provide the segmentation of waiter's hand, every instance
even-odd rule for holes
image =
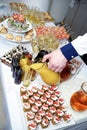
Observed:
[[[60,49],[56,49],[55,51],[51,52],[51,53],[44,56],[42,62],[46,62],[45,61],[49,60],[48,64],[48,68],[56,72],[60,72],[59,73],[65,68],[67,61],[67,60],[62,53]]]

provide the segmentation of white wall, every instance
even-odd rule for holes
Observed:
[[[19,0],[22,2],[27,4],[27,6],[32,7],[36,7],[42,11],[48,11],[49,5],[51,0]]]
[[[63,21],[64,17],[65,17],[69,7],[70,0],[53,0],[52,3],[50,10],[50,13],[53,18],[54,18],[56,23]]]
[[[13,1],[14,3],[14,1],[17,2],[22,2],[26,4],[27,6],[32,7],[36,7],[42,11],[48,11],[48,10],[51,0],[0,0],[0,3],[7,3],[7,4]]]

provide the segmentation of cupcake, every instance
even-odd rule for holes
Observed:
[[[47,91],[48,90],[48,86],[44,85],[42,85],[42,90]]]
[[[23,102],[28,102],[29,97],[28,94],[24,94],[22,97]]]
[[[34,97],[30,97],[29,100],[28,100],[31,105],[33,105],[35,102],[35,98]]]
[[[61,106],[58,108],[64,112],[68,111],[67,110],[67,107],[65,106]]]
[[[34,114],[32,111],[28,111],[30,112],[27,112],[26,116],[28,121],[31,120],[33,120],[35,116],[35,112]]]
[[[39,88],[38,93],[41,97],[44,93],[44,90],[40,89]]]
[[[47,98],[44,96],[41,97],[41,102],[44,103],[47,101]]]
[[[53,114],[56,112],[56,108],[53,106],[52,105],[49,109],[49,112]]]
[[[72,116],[69,114],[64,114],[63,118],[65,122],[66,121],[69,122],[70,121]]]
[[[46,91],[44,94],[44,95],[46,98],[50,98],[51,94],[50,93]]]
[[[34,93],[33,98],[34,96],[35,100],[39,100],[40,96],[38,93]]]
[[[42,116],[41,117],[45,116],[45,110],[41,109],[38,111],[38,115]]]
[[[42,109],[46,111],[48,110],[48,106],[45,102],[42,106]]]
[[[58,99],[57,96],[56,97],[53,93],[51,96],[51,98],[54,102],[55,101]]]
[[[58,100],[53,102],[54,107],[58,108],[60,105]]]
[[[56,110],[56,115],[59,117],[63,117],[64,113],[64,112],[59,109]]]
[[[33,122],[33,123],[28,124],[28,130],[36,130],[37,128],[37,124]]]
[[[35,105],[39,107],[41,107],[42,104],[40,100],[36,100],[38,101],[35,101]]]
[[[38,106],[34,105],[35,106],[32,106],[31,110],[35,113],[37,113],[39,109]]]
[[[48,106],[52,106],[53,104],[53,100],[49,99],[47,101]]]
[[[54,94],[55,96],[60,97],[61,93],[60,91],[55,91]]]
[[[42,120],[41,116],[39,115],[35,115],[34,121],[38,124],[40,124]]]
[[[48,92],[50,92],[50,94],[53,94],[54,90],[52,87],[50,88],[49,88]]]
[[[27,94],[30,96],[28,97],[33,96],[33,92],[31,90],[27,90]]]
[[[58,89],[58,86],[56,85],[52,85],[51,87],[54,91]]]
[[[44,128],[48,127],[49,123],[48,119],[44,118],[43,119],[41,123],[42,128]]]
[[[52,124],[56,124],[60,123],[60,118],[56,116],[54,116],[52,120]]]
[[[25,94],[26,94],[27,91],[26,91],[25,87],[20,87],[20,94],[21,96]]]
[[[30,109],[30,104],[28,103],[23,103],[23,108],[24,112],[28,112]]]
[[[45,117],[50,121],[51,119],[52,121],[53,116],[52,113],[48,113],[50,112],[46,113]]]
[[[38,91],[38,88],[33,86],[32,88],[32,92],[35,93],[39,92]]]
[[[61,106],[64,102],[64,98],[60,98],[58,99],[60,104]]]

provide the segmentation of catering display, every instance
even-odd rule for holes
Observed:
[[[54,20],[51,15],[47,12],[42,12],[39,8],[35,7],[29,8],[31,7],[27,6],[27,3],[25,4],[21,2],[11,2],[9,3],[9,7],[10,7],[12,12],[18,12],[22,13],[27,20],[28,20],[35,26],[42,24],[44,25],[45,23],[50,21],[54,21]]]
[[[20,42],[23,43],[31,41],[36,35],[35,29],[33,28],[31,23],[24,18],[22,14],[21,14],[15,13],[17,14],[14,14],[9,18],[3,21],[0,26],[0,35],[4,38],[8,40],[13,42],[20,43]]]
[[[50,53],[44,50],[40,50],[40,51],[37,55],[36,57],[32,57],[34,56],[24,47],[20,45],[19,45],[17,46],[11,50],[10,50],[1,57],[1,61],[5,64],[9,66],[14,69],[10,69],[12,70],[12,75],[14,79],[14,83],[19,84],[20,84],[22,81],[24,86],[29,86],[32,81],[36,79],[36,74],[39,74],[44,82],[50,85],[57,84],[58,84],[65,81],[69,79],[78,73],[82,67],[82,62],[76,59],[74,59],[68,62],[66,66],[63,71],[59,74],[60,73],[56,73],[48,69],[47,64],[48,63],[41,63],[42,61],[42,59],[44,55]]]
[[[68,125],[69,124],[74,123],[72,116],[69,111],[66,103],[61,93],[58,89],[58,86],[54,85],[53,86],[49,86],[44,84],[41,85],[43,86],[39,86],[37,87],[36,85],[34,86],[31,85],[30,87],[26,88],[22,86],[21,88],[20,86],[20,103],[23,111],[24,117],[25,115],[25,120],[28,130],[32,130],[33,129],[38,130],[42,130],[43,128],[47,130],[51,129],[50,128],[54,130],[54,127],[58,129],[59,128],[63,128],[63,127]]]
[[[42,64],[41,58],[43,58],[43,55],[42,57],[38,57],[39,61],[38,62],[37,57],[41,50],[45,53],[45,52],[49,53],[53,51],[62,45],[63,45],[61,41],[62,40],[66,41],[69,39],[70,35],[68,34],[66,29],[62,26],[43,26],[41,25],[35,26],[35,30],[32,25],[24,15],[25,14],[19,13],[13,13],[10,18],[7,19],[3,22],[2,23],[0,29],[0,35],[4,37],[5,39],[19,43],[29,42],[31,40],[32,51],[33,57],[34,58],[33,61],[27,61],[31,59],[27,58],[22,59],[24,57],[22,53],[20,53],[24,50],[18,50],[19,47],[15,48],[15,52],[16,58],[17,58],[19,59],[17,63],[20,67],[19,72],[20,72],[20,76],[17,74],[16,78],[14,79],[15,83],[21,83],[22,80],[24,85],[24,86],[28,86],[30,84],[32,77],[34,78],[35,74],[34,72],[37,72],[42,78],[44,82],[50,85],[57,84],[66,80],[72,77],[72,75],[74,75],[81,66],[82,63],[80,61],[76,60],[71,60],[60,74],[52,71],[47,68],[47,64]],[[12,53],[14,49],[13,50],[9,52],[1,57],[1,61],[6,64],[10,66],[13,66],[12,63],[13,58],[14,60],[14,54],[12,54]],[[44,68],[44,72],[47,73],[49,78],[45,78],[46,76],[42,73]],[[39,66],[40,69],[35,69],[35,67],[39,65],[43,66],[41,67]],[[18,76],[20,80],[15,80]],[[19,57],[19,53],[21,54],[21,58],[18,58]],[[27,64],[27,63],[31,63],[32,64]],[[31,10],[34,11],[35,13],[35,10]],[[21,48],[23,49],[22,45]],[[65,41],[64,44],[66,44]],[[32,74],[33,76],[31,76]],[[23,77],[24,75],[24,79]],[[36,12],[37,14],[37,11]],[[24,62],[21,62],[22,61]],[[18,69],[17,70],[18,72]]]
[[[15,124],[15,118],[13,121],[14,115],[13,110],[17,111],[20,116],[21,114],[21,125],[23,122],[23,129],[28,130],[50,130],[61,129],[72,125],[76,123],[73,113],[70,109],[72,108],[77,111],[83,111],[87,109],[87,101],[85,93],[86,93],[87,89],[86,87],[82,87],[81,91],[75,92],[70,99],[67,98],[70,101],[68,105],[66,98],[69,94],[62,93],[60,87],[65,87],[68,91],[68,85],[71,90],[71,84],[66,84],[70,80],[72,80],[74,76],[76,76],[83,66],[82,60],[75,58],[69,61],[64,69],[61,73],[57,73],[48,69],[48,65],[49,61],[48,60],[43,64],[42,61],[43,56],[51,52],[67,43],[70,35],[64,27],[65,26],[51,26],[44,23],[54,20],[50,16],[48,12],[41,12],[35,8],[29,9],[26,5],[21,3],[11,2],[10,6],[13,12],[16,11],[18,12],[14,13],[0,24],[0,34],[4,39],[1,41],[8,40],[7,43],[14,43],[13,45],[14,47],[8,51],[6,49],[5,52],[0,58],[3,68],[5,67],[3,64],[7,65],[6,70],[10,69],[11,73],[4,81],[6,80],[6,94],[8,94],[4,96],[10,95],[6,100],[13,98],[14,105],[10,106],[8,104],[9,113],[12,109],[11,114],[13,114],[11,118],[12,123]],[[16,43],[20,44],[15,47],[15,43]],[[9,81],[9,76],[12,80],[12,82]],[[15,109],[14,104],[16,107],[18,104],[18,108]],[[63,86],[64,81],[66,86]],[[17,121],[17,128],[19,127]],[[6,77],[3,74],[2,77]],[[5,72],[5,69],[2,70]],[[6,102],[11,104],[8,101]],[[14,102],[17,101],[17,104]]]

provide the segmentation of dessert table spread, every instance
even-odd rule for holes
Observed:
[[[12,75],[11,68],[1,62],[0,63],[0,75],[2,87],[3,97],[4,110],[6,115],[6,123],[5,130],[27,130],[27,126],[24,124],[26,124],[25,119],[23,114],[23,110],[22,110],[20,101],[18,93],[20,88],[20,84],[18,85],[15,84]],[[69,110],[70,114],[72,114],[72,116],[73,120],[69,123],[65,124],[64,126],[62,123],[60,128],[58,128],[55,126],[50,128],[49,130],[66,129],[68,130],[70,128],[71,130],[71,128],[76,130],[75,126],[78,125],[80,125],[80,123],[85,123],[83,122],[87,121],[87,111],[81,112],[77,112],[71,108],[70,103],[70,99],[73,93],[79,90],[81,85],[84,81],[87,81],[87,76],[86,78],[87,72],[87,66],[83,63],[82,69],[68,80],[60,84],[58,89],[60,90],[67,104],[67,106]],[[12,49],[12,48],[17,46],[18,44],[14,42],[9,41],[0,36],[0,57],[8,51]],[[29,43],[23,43],[25,44],[21,44],[25,47],[31,52],[32,52],[31,44]],[[84,130],[84,126],[83,125],[83,130]],[[81,60],[79,56],[78,59],[80,59]]]

